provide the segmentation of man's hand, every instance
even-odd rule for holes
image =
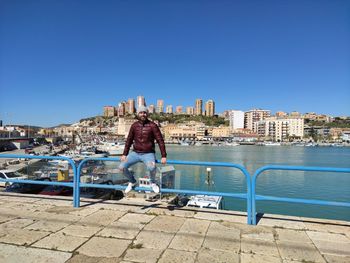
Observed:
[[[166,164],[166,159],[167,158],[163,157],[161,159],[161,164]]]
[[[127,156],[123,155],[120,157],[121,162],[125,162],[127,158]]]

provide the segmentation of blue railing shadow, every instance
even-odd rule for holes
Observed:
[[[174,193],[202,195],[217,195],[225,197],[230,197],[243,199],[247,199],[247,224],[251,224],[251,179],[250,175],[247,170],[243,166],[236,164],[229,163],[209,162],[183,161],[175,160],[168,160],[166,164],[183,165],[196,165],[201,166],[224,167],[238,168],[244,175],[246,179],[247,185],[247,193],[237,193],[217,192],[186,190],[175,189],[161,188],[161,193]],[[100,185],[94,184],[80,183],[80,178],[81,170],[85,163],[92,160],[99,161],[120,161],[120,158],[86,158],[79,163],[77,170],[77,185],[78,189],[75,191],[76,195],[74,198],[74,207],[80,207],[80,188],[83,187],[101,188],[110,189],[117,189],[122,190],[126,188],[126,186],[116,185]],[[135,190],[140,191],[146,191],[150,189],[146,188],[136,187]],[[160,163],[160,161],[158,160],[155,162]]]
[[[10,179],[4,179],[0,178],[0,181],[7,182],[18,183],[29,184],[48,185],[61,186],[72,187],[73,189],[73,195],[74,195],[77,188],[75,185],[75,183],[77,179],[77,172],[76,174],[77,169],[74,161],[71,159],[67,157],[59,156],[44,156],[36,155],[38,156],[32,155],[20,155],[4,154],[0,154],[0,158],[5,159],[32,159],[53,160],[62,160],[69,161],[67,162],[71,165],[73,172],[73,182],[62,182],[42,181],[30,180],[24,179],[26,180]]]
[[[350,173],[350,168],[342,168],[320,167],[315,167],[293,166],[285,166],[271,165],[269,166],[265,166],[258,169],[254,174],[252,181],[252,221],[251,219],[253,225],[256,225],[257,222],[256,203],[257,200],[262,201],[274,201],[296,203],[322,205],[333,206],[350,207],[350,203],[344,202],[327,201],[308,199],[289,198],[279,197],[260,195],[256,195],[256,184],[258,176],[265,171],[270,170],[282,170],[305,171],[330,172]]]

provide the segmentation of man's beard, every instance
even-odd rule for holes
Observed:
[[[145,115],[137,117],[139,118],[139,120],[143,122],[147,120],[147,116],[143,116]]]

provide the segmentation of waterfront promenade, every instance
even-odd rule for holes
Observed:
[[[350,262],[350,222],[280,216],[264,215],[257,226],[247,226],[245,213],[204,209],[173,208],[164,202],[147,202],[143,199],[135,198],[125,198],[119,201],[113,200],[106,201],[82,199],[81,208],[73,208],[71,198],[12,194],[0,192],[0,262],[58,262],[78,263],[106,262],[177,262],[181,263],[190,262],[208,263],[221,262],[281,262],[285,263],[310,262]]]

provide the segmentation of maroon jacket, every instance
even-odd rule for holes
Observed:
[[[167,156],[164,142],[163,137],[158,126],[154,122],[147,119],[144,123],[140,121],[133,123],[130,129],[126,142],[123,154],[124,156],[128,155],[131,146],[133,143],[133,150],[138,153],[155,153],[155,139],[159,146],[161,153],[162,158]]]

